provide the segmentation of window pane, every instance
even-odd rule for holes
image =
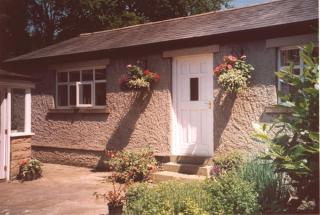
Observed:
[[[93,70],[83,70],[82,73],[82,81],[89,81],[93,80]]]
[[[283,94],[287,95],[291,94],[289,95],[295,95],[297,92],[297,90],[293,87],[285,83],[281,82],[280,83],[280,90]]]
[[[96,83],[95,88],[96,93],[95,97],[95,101],[96,105],[106,105],[106,84],[104,83]]]
[[[80,81],[80,71],[71,71],[73,72],[69,72],[70,83],[71,82]]]
[[[200,79],[196,78],[191,78],[190,81],[190,100],[193,101],[198,101],[199,99],[199,82],[198,80]]]
[[[104,69],[96,69],[95,72],[95,80],[106,80],[106,72],[105,74],[106,70]]]
[[[291,64],[289,63],[293,63],[295,65],[300,65],[299,50],[300,49],[294,49],[290,50],[281,50],[280,52],[281,66],[287,66]]]
[[[13,133],[16,132],[24,132],[25,112],[25,90],[23,89],[12,89],[11,100],[11,130]]]
[[[58,82],[67,82],[68,80],[68,73],[66,72],[58,72],[57,74],[58,78]]]
[[[75,106],[76,104],[76,87],[75,85],[71,85],[69,86],[70,94],[70,105]]]
[[[92,104],[91,99],[92,99],[91,96],[91,84],[81,84],[80,86],[79,84],[80,96],[80,102],[78,103],[83,104]]]
[[[67,106],[68,104],[68,94],[67,87],[69,86],[65,85],[59,85],[58,88],[58,96],[57,100],[58,102],[58,106]]]

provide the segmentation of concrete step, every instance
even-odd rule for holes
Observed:
[[[211,165],[212,163],[212,157],[194,156],[186,156],[174,155],[160,154],[156,154],[155,157],[158,161],[162,163],[166,163],[170,162],[177,163],[191,164],[198,165]]]
[[[177,181],[181,181],[188,182],[198,180],[203,180],[207,178],[205,176],[193,175],[184,174],[180,173],[165,171],[160,171],[152,174],[151,177],[154,182],[160,182],[173,180]]]
[[[211,166],[198,165],[190,164],[185,164],[170,162],[162,164],[162,167],[164,171],[180,173],[192,175],[207,176],[209,176]]]

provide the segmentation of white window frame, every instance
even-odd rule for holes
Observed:
[[[22,88],[16,87],[14,88],[10,88],[6,89],[8,90],[7,94],[8,106],[7,114],[11,116],[9,118],[10,122],[10,135],[11,137],[26,136],[34,135],[31,130],[31,101],[31,89],[29,88]],[[12,97],[13,89],[21,89],[25,91],[24,100],[24,130],[22,131],[15,131],[11,130],[11,118],[12,120],[11,113],[11,106],[12,100],[11,102]]]
[[[96,103],[96,97],[95,84],[98,83],[106,83],[106,79],[102,80],[96,80],[95,74],[96,70],[101,69],[106,69],[106,66],[96,66],[92,67],[87,66],[89,67],[79,67],[70,69],[57,70],[56,73],[56,97],[55,101],[56,105],[55,105],[57,109],[74,108],[78,107],[81,108],[104,108],[107,106],[105,105],[95,105]],[[82,84],[90,84],[91,86],[91,104],[80,104],[80,99],[81,95],[80,89],[80,85],[84,85]],[[58,86],[63,86],[61,85],[66,85],[67,87],[67,97],[68,101],[66,106],[60,106],[58,102]],[[70,102],[70,86],[74,86],[75,84],[76,88],[76,105],[71,105]],[[84,71],[85,70],[92,70],[93,79],[90,81],[82,81],[82,71]],[[80,81],[72,82],[68,81],[70,80],[69,76],[69,72],[74,72],[76,71],[80,73]],[[58,82],[58,73],[62,73],[64,72],[68,73],[67,74],[67,82]]]
[[[298,46],[286,46],[284,47],[279,47],[277,50],[277,71],[283,70],[289,67],[287,66],[282,66],[281,63],[281,51],[289,50],[293,50],[298,49],[300,54],[301,50],[302,52],[302,47]],[[299,65],[294,65],[293,69],[299,69],[300,71],[299,75],[302,75],[303,73],[303,60],[302,60],[299,55]],[[283,82],[283,80],[277,77],[277,90],[279,93],[282,89],[281,85]],[[277,98],[278,104],[284,103],[280,100],[282,99],[277,95]]]

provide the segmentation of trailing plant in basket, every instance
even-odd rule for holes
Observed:
[[[214,69],[214,73],[218,80],[219,85],[225,92],[230,93],[236,93],[248,87],[249,81],[251,77],[251,73],[254,69],[254,67],[250,64],[246,63],[246,56],[241,56],[239,60],[236,56],[229,55],[224,57],[224,62],[221,64],[217,65]]]
[[[23,181],[28,181],[36,179],[41,177],[42,175],[42,164],[39,160],[35,159],[31,158],[33,159],[24,159],[19,161],[19,172],[17,176],[17,179]]]
[[[141,67],[137,65],[133,65],[129,64],[128,66],[127,64],[127,73],[122,75],[119,79],[119,84],[121,89],[125,90],[134,89],[150,89],[151,85],[158,82],[160,80],[160,76],[158,73],[150,71],[151,70],[145,69],[145,70]]]

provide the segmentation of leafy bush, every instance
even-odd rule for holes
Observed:
[[[255,186],[249,182],[245,181],[233,172],[230,172],[219,177],[208,179],[206,183],[205,188],[211,197],[210,210],[211,214],[239,214],[243,215],[252,214],[257,214],[259,210],[258,195],[255,190]]]
[[[254,136],[262,142],[268,144],[269,148],[265,155],[265,158],[271,160],[275,167],[275,171],[285,173],[289,175],[291,179],[291,185],[296,191],[290,202],[290,209],[297,210],[303,201],[314,201],[316,205],[315,211],[319,212],[319,78],[318,57],[313,57],[313,52],[314,48],[313,43],[305,46],[299,57],[304,61],[303,75],[297,75],[293,73],[293,64],[285,70],[277,72],[277,76],[283,80],[287,84],[294,88],[296,92],[294,95],[284,95],[280,98],[285,102],[280,105],[288,108],[293,112],[288,116],[281,116],[274,122],[272,126],[262,125],[263,126],[255,125],[256,132]]]
[[[246,63],[246,56],[241,56],[239,60],[236,56],[229,55],[231,56],[225,56],[224,59],[224,63],[220,64],[219,65],[215,67],[214,72],[218,79],[218,83],[226,93],[236,93],[248,87],[249,81],[251,77],[251,73],[254,69],[252,65]]]
[[[275,168],[271,162],[266,160],[262,160],[258,158],[251,160],[247,162],[240,168],[238,172],[240,177],[249,182],[255,185],[255,189],[258,193],[259,197],[259,203],[263,212],[275,212],[280,211],[285,208],[285,205],[288,199],[288,186],[286,183],[286,179],[283,173],[274,173]]]
[[[33,159],[28,159],[20,160],[19,163],[19,172],[17,176],[18,181],[19,180],[26,181],[34,180],[41,177],[42,175],[42,164],[39,160],[32,158]]]
[[[147,184],[140,184],[130,187],[126,195],[127,200],[126,204],[125,209],[126,214],[131,215],[146,215],[153,214],[166,215],[181,214],[204,215],[209,214],[207,211],[210,209],[211,199],[207,192],[205,191],[203,182],[193,183],[185,183],[170,181],[151,186]]]
[[[222,153],[214,157],[213,160],[214,167],[217,167],[221,170],[219,171],[226,172],[232,170],[237,169],[244,163],[244,159],[243,155],[240,152],[236,151],[232,151],[234,152],[226,153]]]
[[[113,176],[117,182],[126,183],[132,181],[145,181],[149,180],[150,174],[157,169],[157,163],[153,155],[153,153],[149,150],[143,150],[140,152],[130,152],[126,151],[114,152],[112,153],[112,157],[106,161],[107,166],[115,172]]]

